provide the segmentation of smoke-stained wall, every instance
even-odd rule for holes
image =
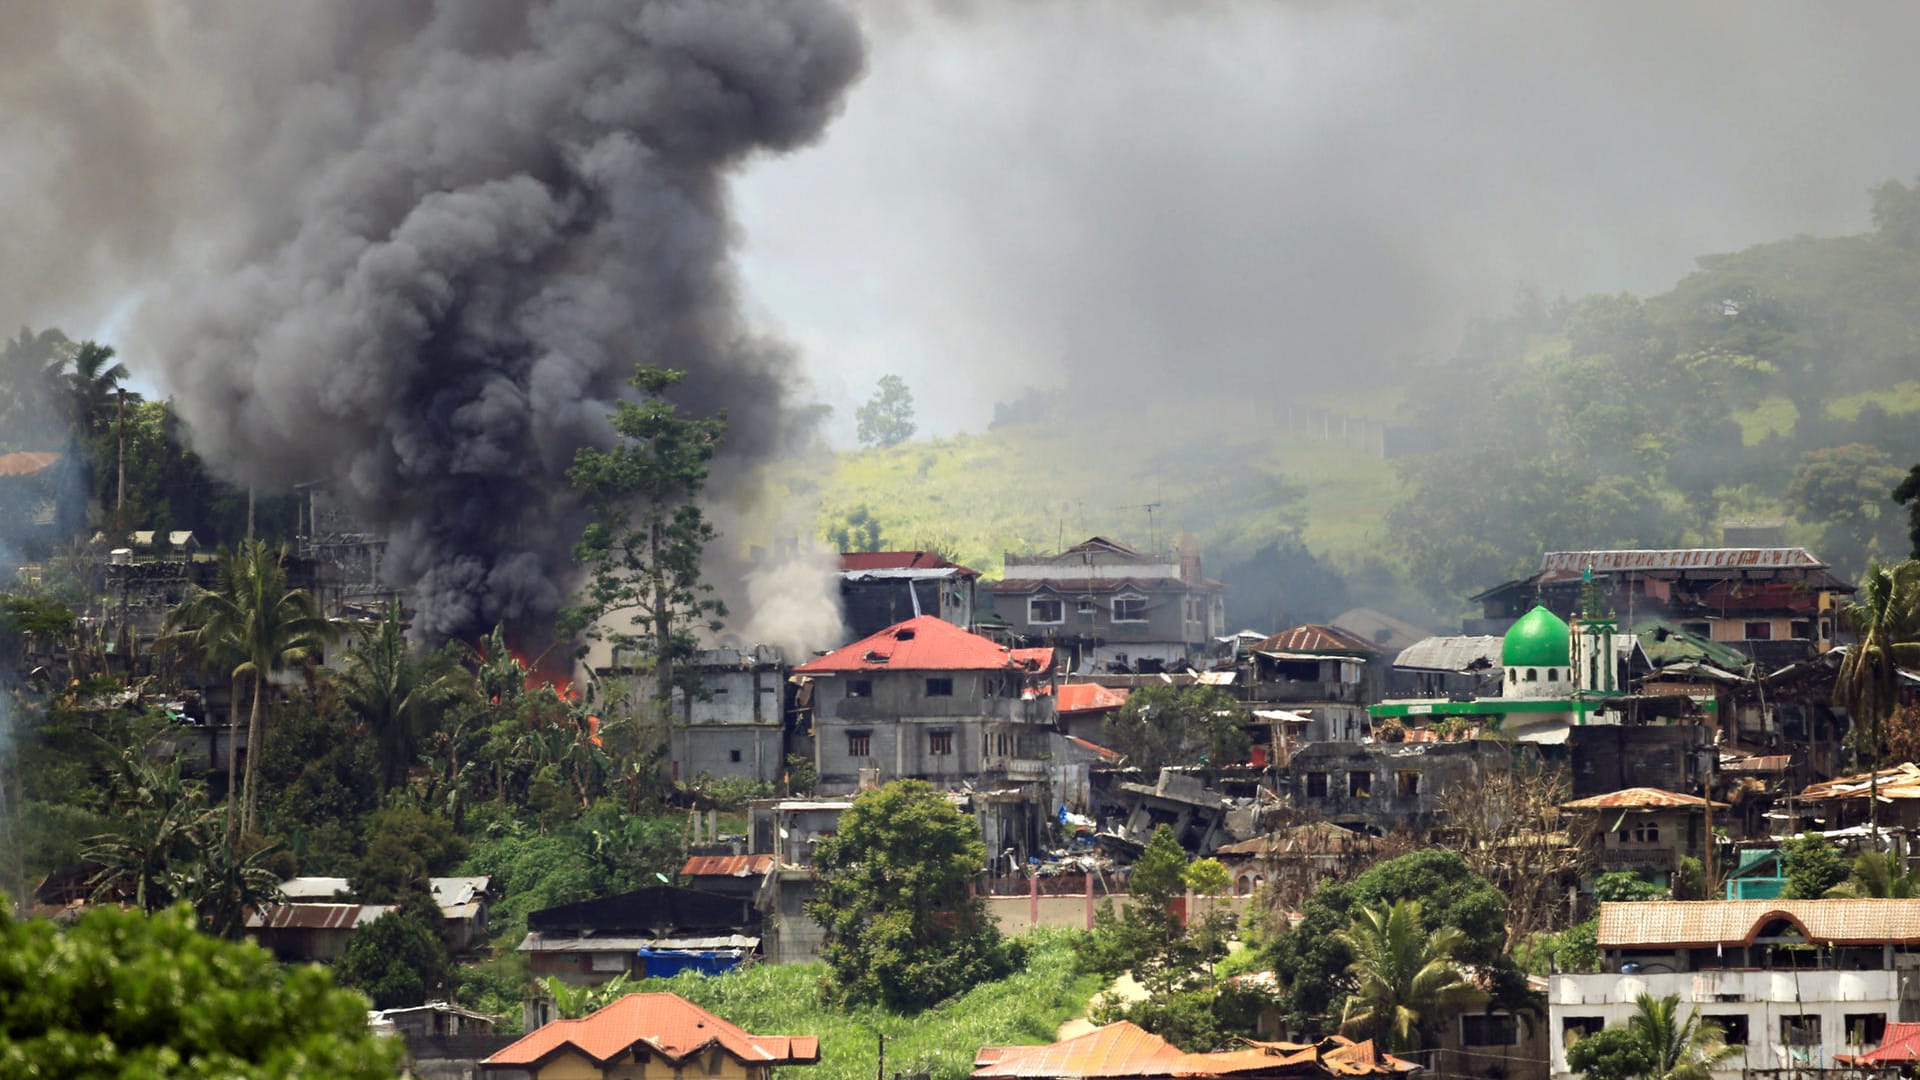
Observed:
[[[3,100],[37,105],[39,158],[0,182],[41,192],[65,238],[29,231],[0,256],[10,267],[45,249],[57,271],[164,280],[146,293],[141,324],[201,453],[237,481],[275,489],[316,480],[359,519],[392,535],[390,574],[414,593],[417,632],[429,639],[473,632],[500,620],[543,620],[564,601],[580,521],[563,475],[580,445],[608,443],[607,409],[639,364],[688,370],[677,400],[691,413],[727,412],[731,428],[718,472],[732,476],[794,434],[787,399],[798,377],[787,349],[750,333],[737,312],[726,177],[754,155],[795,149],[819,136],[864,63],[856,22],[827,0],[730,0],[726,3],[612,0],[153,3],[30,5],[0,48]]]

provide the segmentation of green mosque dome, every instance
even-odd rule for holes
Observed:
[[[1537,606],[1514,623],[1504,637],[1501,654],[1503,666],[1509,667],[1567,667],[1570,662],[1570,632],[1568,624],[1544,606]]]

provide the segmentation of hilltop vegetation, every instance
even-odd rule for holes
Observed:
[[[793,493],[820,498],[822,528],[864,509],[881,524],[884,546],[934,547],[992,575],[1006,552],[1045,552],[1097,532],[1145,545],[1187,530],[1200,537],[1211,573],[1255,557],[1269,542],[1297,542],[1346,579],[1343,595],[1416,611],[1426,599],[1443,618],[1475,590],[1526,570],[1544,548],[1717,544],[1726,517],[1783,518],[1788,541],[1810,545],[1849,576],[1870,558],[1905,554],[1905,518],[1889,495],[1920,450],[1920,225],[1920,190],[1892,182],[1874,191],[1875,233],[1831,238],[1799,237],[1699,259],[1699,269],[1659,296],[1604,295],[1550,302],[1528,295],[1510,315],[1475,322],[1454,359],[1410,367],[1394,387],[1316,396],[1287,406],[1279,389],[1145,397],[1125,412],[1088,411],[1070,390],[1010,408],[991,431],[840,454],[828,468],[784,478]],[[1363,421],[1391,424],[1392,461]],[[1354,422],[1344,438],[1341,419],[1301,421],[1313,409]]]

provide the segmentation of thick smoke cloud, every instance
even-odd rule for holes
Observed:
[[[49,251],[58,277],[104,267],[127,282],[165,273],[141,320],[200,452],[240,481],[277,489],[317,481],[361,520],[392,534],[390,569],[414,593],[417,632],[429,639],[550,615],[563,601],[577,519],[562,476],[579,445],[608,442],[607,408],[637,364],[689,370],[679,401],[692,413],[729,412],[726,474],[766,455],[791,433],[787,400],[796,371],[784,348],[750,334],[737,315],[726,179],[753,155],[793,149],[818,138],[864,61],[854,20],[824,0],[738,0],[726,3],[610,0],[231,3],[44,6],[9,32],[5,55],[32,61],[0,82],[10,114],[34,106],[45,158],[6,184],[39,192],[54,209],[47,231],[91,237],[73,250],[31,234],[0,255],[10,269]],[[104,50],[109,74],[89,93],[90,65],[64,72],[86,47]],[[59,281],[7,299],[32,305],[59,293]]]
[[[1392,379],[1406,358],[1444,356],[1474,314],[1504,314],[1527,284],[1546,294],[1665,290],[1703,254],[1798,234],[1864,231],[1870,184],[1920,174],[1920,129],[1909,121],[1920,7],[1897,0],[1819,6],[1775,0],[1340,2],[1205,0],[1176,4],[979,0],[942,6],[868,5],[873,68],[820,148],[752,171],[741,190],[749,290],[819,363],[818,377],[855,401],[870,393],[877,370],[904,374],[924,403],[922,430],[976,429],[1023,386],[1073,386],[1068,401],[1117,400],[1143,410],[1170,394],[1292,395]],[[831,216],[796,212],[825,199],[841,209]]]

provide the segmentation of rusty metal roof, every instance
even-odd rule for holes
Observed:
[[[1864,800],[1874,794],[1873,773],[1861,773],[1809,785],[1796,798],[1807,801],[1858,799]],[[1877,797],[1883,800],[1907,800],[1920,798],[1920,767],[1912,763],[1901,763],[1878,772]]]
[[[960,571],[961,577],[978,578],[979,572],[950,561],[934,551],[882,551],[878,552],[848,552],[839,554],[839,563],[841,572],[857,572],[899,570],[937,570],[948,569]]]
[[[1803,547],[1773,548],[1719,548],[1565,551],[1544,553],[1540,572],[1581,572],[1589,568],[1598,573],[1633,571],[1676,571],[1692,569],[1822,569],[1828,566]]]
[[[1379,648],[1375,644],[1337,627],[1318,624],[1306,624],[1281,631],[1263,640],[1254,647],[1255,651],[1270,652],[1326,653],[1362,653],[1372,655],[1378,654]]]
[[[62,456],[59,452],[15,452],[0,455],[0,477],[32,475],[42,471],[59,462]]]
[[[1562,803],[1563,808],[1578,810],[1615,810],[1702,809],[1707,801],[1702,797],[1647,787],[1636,787]],[[1728,809],[1728,804],[1715,801],[1712,805],[1717,809]]]
[[[748,854],[744,855],[711,855],[690,857],[680,871],[680,875],[689,877],[710,876],[743,877],[760,877],[773,866],[774,856],[770,854]]]
[[[1833,899],[1799,900],[1771,899],[1724,901],[1658,901],[1602,903],[1598,918],[1598,944],[1603,948],[1659,948],[1750,944],[1763,930],[1784,919],[1811,942],[1846,944],[1920,944],[1920,899]]]

